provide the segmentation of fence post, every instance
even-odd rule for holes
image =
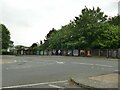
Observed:
[[[118,58],[120,58],[120,47],[118,50]]]
[[[109,56],[109,50],[107,48],[107,59]]]
[[[100,48],[99,50],[99,57],[100,55]]]

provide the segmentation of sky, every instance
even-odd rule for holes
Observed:
[[[63,26],[69,23],[71,19],[72,21],[76,15],[77,16],[81,14],[81,11],[85,6],[89,8],[95,7],[100,7],[103,12],[107,15],[111,17],[112,16],[116,16],[118,13],[118,1],[120,0],[0,0],[0,23],[4,24],[7,27],[11,34],[11,40],[14,41],[14,45],[18,45],[31,46],[33,43],[40,42],[40,40],[44,40],[46,35],[47,35],[52,28],[59,29]]]

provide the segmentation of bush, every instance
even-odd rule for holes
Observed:
[[[2,52],[2,55],[13,55],[13,52]]]

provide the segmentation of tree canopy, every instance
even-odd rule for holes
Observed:
[[[88,9],[86,6],[83,10],[82,8],[81,14],[77,17],[75,17],[73,21],[72,19],[69,24],[62,26],[61,29],[57,30],[53,29],[47,34],[47,37],[44,44],[40,47],[45,47],[42,49],[78,49],[82,48],[87,49],[106,48],[110,48],[112,49],[116,48],[120,48],[120,31],[118,29],[120,26],[120,16],[115,16],[111,18],[108,18],[108,16],[104,14],[98,6],[95,10],[94,6],[92,9]]]
[[[7,29],[5,25],[1,24],[0,25],[0,41],[2,44],[2,49],[7,49],[10,45],[10,44],[14,42],[10,40],[10,33],[8,29]]]

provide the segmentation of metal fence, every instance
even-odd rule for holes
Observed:
[[[118,58],[119,57],[118,50],[119,49],[92,49],[94,50],[90,50],[92,51],[91,55],[94,56],[100,56],[110,58]]]
[[[79,56],[83,57],[94,56],[104,57],[111,58],[120,58],[120,49],[92,49],[88,50],[84,49],[72,49],[62,50],[58,50],[52,49],[54,50],[17,50],[16,54],[23,55],[55,55],[70,56]]]

